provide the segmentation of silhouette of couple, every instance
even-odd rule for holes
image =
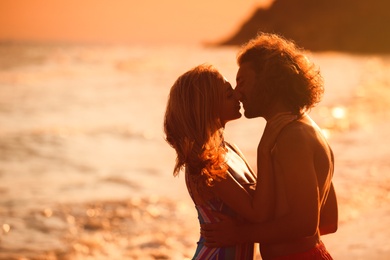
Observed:
[[[332,151],[320,129],[308,115],[308,111],[321,100],[324,90],[322,77],[319,71],[306,57],[304,51],[288,40],[278,35],[262,33],[244,45],[239,52],[237,58],[239,69],[237,73],[235,90],[213,65],[200,65],[190,70],[179,77],[171,88],[164,118],[164,129],[167,141],[175,150],[177,155],[174,174],[184,171],[188,191],[196,207],[201,227],[201,234],[193,259],[254,259],[254,243],[260,243],[260,252],[263,259],[332,259],[321,240],[322,235],[336,232],[338,217],[336,196],[332,181],[334,169],[334,157]],[[263,117],[267,123],[257,149],[257,174],[253,171],[238,147],[225,140],[223,133],[226,123],[241,117],[240,104],[241,101],[247,118]]]

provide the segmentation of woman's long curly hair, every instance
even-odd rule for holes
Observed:
[[[166,141],[175,149],[177,156],[173,173],[176,177],[184,166],[185,166],[191,175],[203,179],[207,185],[211,186],[214,181],[218,181],[226,176],[227,166],[225,159],[226,149],[223,143],[223,128],[219,114],[224,91],[220,84],[224,82],[223,76],[218,72],[216,68],[210,65],[205,64],[196,67],[190,70],[179,77],[171,88],[165,114],[164,123],[164,129],[166,137]]]
[[[293,112],[300,113],[309,110],[321,101],[324,91],[323,79],[319,70],[308,59],[305,54],[304,50],[298,47],[292,42],[276,34],[260,33],[258,36],[242,46],[237,56],[237,61],[239,66],[246,62],[250,62],[257,75],[261,75],[262,85],[266,92],[267,97],[271,100],[281,98],[285,104],[289,106]]]

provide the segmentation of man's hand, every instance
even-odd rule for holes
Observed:
[[[208,247],[225,247],[232,246],[243,243],[239,241],[240,237],[237,235],[239,231],[239,225],[231,218],[222,214],[217,214],[221,221],[222,222],[205,224],[201,224],[201,233],[205,240],[205,245]]]

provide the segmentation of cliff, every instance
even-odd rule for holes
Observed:
[[[277,0],[267,9],[259,8],[253,14],[232,37],[220,43],[220,45],[240,45],[252,38],[260,31],[277,33],[295,41],[299,45],[311,51],[341,51],[359,53],[390,53],[390,1],[386,0],[376,0],[372,1],[362,0]]]

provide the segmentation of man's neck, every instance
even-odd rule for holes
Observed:
[[[267,121],[274,117],[276,115],[280,113],[284,113],[288,112],[292,113],[291,109],[287,108],[283,103],[279,102],[275,102],[269,107],[268,112],[265,116],[264,114],[264,119]]]

